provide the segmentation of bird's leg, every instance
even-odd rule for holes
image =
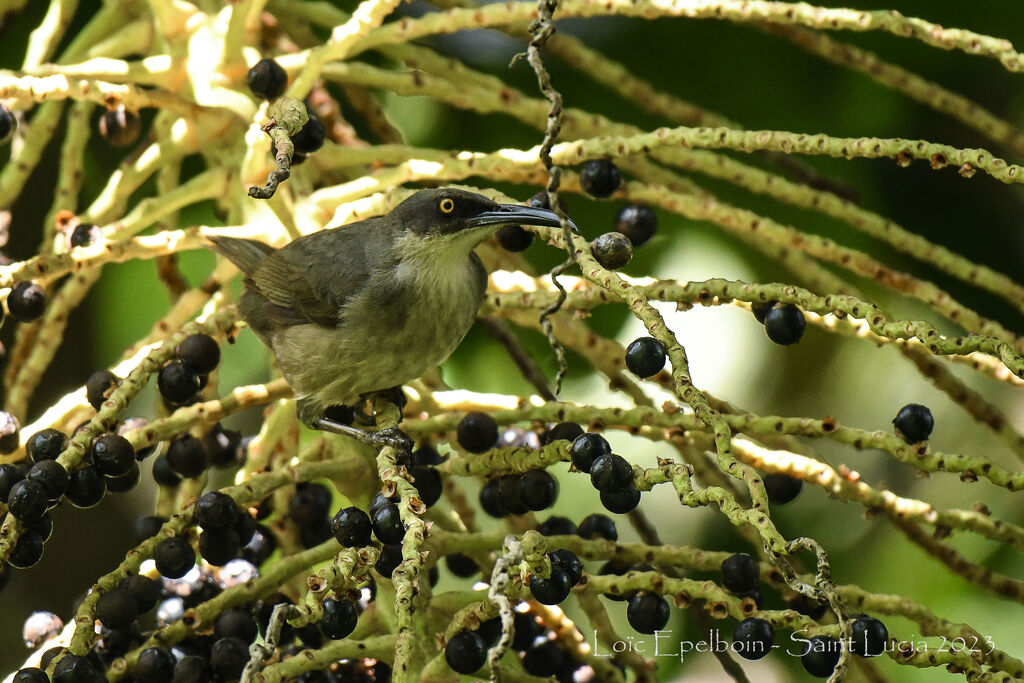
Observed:
[[[410,437],[400,430],[397,426],[375,431],[370,431],[351,426],[325,416],[325,412],[318,402],[308,398],[297,400],[297,413],[300,420],[308,427],[315,430],[325,431],[350,437],[379,450],[385,446],[389,446],[410,454],[414,443]]]

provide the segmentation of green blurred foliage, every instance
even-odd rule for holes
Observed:
[[[922,138],[964,147],[979,146],[1006,153],[956,122],[866,78],[832,66],[754,28],[720,21],[602,19],[562,21],[560,29],[578,36],[659,87],[751,127],[841,135]],[[704,338],[713,351],[691,354],[698,385],[703,375],[716,393],[752,411],[785,415],[838,416],[843,423],[884,430],[900,405],[913,401],[928,403],[938,418],[935,439],[944,450],[982,453],[1011,465],[1002,446],[935,391],[890,349],[880,350],[810,330],[798,349],[770,348],[756,323],[737,310],[724,308],[687,314],[724,322],[726,332],[744,339]],[[905,170],[890,161],[811,159],[802,161],[855,187],[863,205],[975,260],[1020,279],[1024,242],[1019,229],[1023,191],[980,175],[965,181],[952,169],[934,172],[920,162]],[[994,619],[994,599],[950,574],[880,520],[864,520],[858,507],[840,504],[806,485],[802,497],[773,515],[783,535],[816,537],[830,551],[837,581],[914,598],[944,617],[968,622],[1012,651],[1018,640],[1013,619]],[[31,610],[51,610],[67,617],[72,601],[131,548],[130,520],[148,511],[154,492],[145,486],[91,511],[56,510],[54,536],[39,567],[17,574],[0,598],[0,670],[10,670],[25,654],[17,645],[21,623]],[[166,311],[169,299],[150,261],[112,265],[71,320],[63,347],[33,402],[33,415],[113,361]],[[626,273],[695,279],[713,275],[782,282],[793,276],[716,228],[660,212],[661,228],[651,247],[640,250]],[[1014,123],[1024,124],[1020,75],[1008,73],[995,61],[937,49],[882,33],[836,35],[972,98]],[[457,111],[424,99],[384,95],[386,108],[414,145],[486,151],[539,144],[540,134],[506,117]],[[700,180],[724,199],[876,255],[888,263],[935,282],[969,306],[1012,329],[1024,330],[1024,320],[1007,306],[832,221],[720,183]],[[968,507],[978,496],[1006,520],[1021,523],[1024,516],[1006,491],[962,484],[949,475],[920,480],[885,456],[836,448],[815,443],[832,465],[847,464],[871,482],[943,505]],[[1006,0],[979,3],[861,2],[858,9],[893,8],[910,15],[1002,37],[1024,46],[1024,5]],[[524,394],[530,390],[502,349],[482,329],[475,329],[444,369],[447,381],[458,388]],[[683,510],[668,491],[659,490],[644,503],[666,542],[748,551],[724,519],[711,510]],[[9,254],[19,260],[38,249],[42,218],[50,204],[60,136],[14,206]],[[435,39],[429,42],[535,95],[535,79],[524,61],[508,69],[509,58],[523,46],[487,33]],[[599,87],[586,76],[553,61],[548,67],[567,104],[649,128],[668,124]],[[262,380],[268,375],[267,352],[245,331],[225,354],[222,387]],[[34,1],[0,30],[0,68],[18,69],[29,32],[39,23],[48,3]],[[92,199],[128,152],[108,148],[98,137],[90,142],[82,206]],[[609,229],[621,202],[600,202],[569,196],[569,212],[590,238]],[[973,539],[956,547],[996,571],[1020,577],[1024,564],[1016,552]],[[563,476],[561,498],[553,512],[578,520],[582,509],[598,508],[597,495],[581,477]],[[626,341],[640,330],[623,309],[598,309],[589,321],[597,331]],[[579,357],[573,356],[566,397],[577,402],[606,396]],[[926,309],[858,281],[885,308],[902,317],[936,319]],[[182,253],[180,265],[191,285],[202,281],[214,261],[208,252]],[[616,449],[650,465],[656,452],[647,442],[615,434]],[[992,383],[969,376],[969,382],[998,403],[1024,412],[1019,398]],[[551,377],[557,365],[541,334],[524,332],[525,343]],[[180,225],[219,225],[213,205],[181,213]],[[540,272],[561,261],[559,252],[536,244],[527,255]],[[883,671],[903,681],[935,681],[937,672],[897,670],[883,663]],[[759,664],[757,681],[784,676],[785,657]],[[688,618],[678,610],[670,627],[683,637],[700,637]],[[230,421],[251,433],[259,424],[256,410]],[[97,8],[98,0],[81,2],[76,27]],[[914,625],[893,618],[889,630],[910,637]],[[513,195],[524,200],[540,188],[508,187]],[[701,325],[687,323],[679,334],[708,334]],[[10,346],[14,325],[0,330],[0,340]],[[617,624],[624,626],[620,607],[612,606]],[[737,350],[713,355],[717,346]],[[151,398],[136,407],[151,411]],[[727,635],[732,624],[717,625]]]

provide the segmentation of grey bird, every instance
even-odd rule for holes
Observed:
[[[298,399],[298,416],[307,427],[348,435],[374,445],[409,446],[408,438],[395,428],[370,433],[324,417],[327,406],[354,405],[365,396],[399,387],[444,362],[458,346],[474,322],[486,288],[487,272],[473,248],[504,225],[559,226],[559,217],[550,210],[510,204],[501,204],[481,195],[452,188],[420,190],[385,215],[299,237],[280,249],[252,240],[211,235],[212,248],[232,261],[245,274],[245,288],[239,302],[240,314],[261,341],[274,352],[279,367]]]

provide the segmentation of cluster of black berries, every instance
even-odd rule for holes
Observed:
[[[193,334],[181,342],[176,349],[176,358],[167,362],[161,369],[157,378],[157,386],[161,395],[169,405],[185,405],[194,401],[199,391],[206,386],[208,374],[216,368],[220,361],[220,348],[213,338],[205,334]]]
[[[558,681],[595,680],[593,670],[575,659],[555,638],[531,612],[522,610],[527,606],[523,603],[514,614],[514,635],[511,642],[511,648],[520,654],[522,668],[528,675],[545,678],[556,677]],[[464,630],[457,633],[448,640],[445,649],[445,659],[452,671],[463,674],[472,674],[485,665],[487,657],[487,649],[494,646],[501,636],[500,618],[495,617],[481,623],[475,630]]]
[[[570,447],[570,454],[573,466],[579,471],[590,474],[592,486],[600,492],[600,499],[603,506],[610,511],[619,514],[624,514],[636,508],[639,503],[641,495],[633,481],[634,472],[631,465],[622,457],[612,452],[610,444],[599,434],[587,433],[576,438]]]
[[[510,515],[520,515],[532,511],[540,511],[551,507],[557,498],[558,492],[558,483],[545,469],[534,469],[527,472],[503,475],[491,480],[481,489],[479,497],[482,508],[490,515],[498,518]]]
[[[551,568],[548,578],[534,574],[530,575],[529,586],[530,592],[537,601],[543,604],[554,605],[563,602],[568,596],[572,588],[581,581],[583,573],[583,564],[573,552],[565,549],[557,549],[547,554]]]
[[[259,99],[274,100],[282,96],[287,89],[288,81],[287,72],[274,60],[267,57],[258,61],[247,73],[247,83],[252,93]],[[307,107],[308,120],[301,130],[290,138],[295,149],[290,165],[295,166],[301,164],[307,156],[319,150],[325,142],[325,129],[320,118]]]
[[[12,138],[17,128],[17,120],[12,111],[0,103],[0,144],[7,144]]]
[[[93,507],[101,501],[107,491],[118,493],[129,491],[138,484],[140,476],[136,451],[128,440],[117,434],[104,434],[93,441],[81,466],[70,474],[57,459],[68,445],[68,436],[59,430],[47,428],[31,436],[26,443],[27,462],[0,465],[0,497],[7,502],[8,512],[22,523],[22,528],[8,562],[17,569],[31,567],[41,559],[44,544],[52,534],[52,523],[48,511],[66,498],[71,505],[80,508]],[[8,434],[0,440],[0,449],[4,448]],[[16,447],[18,434],[14,429],[13,438]],[[11,423],[0,418],[0,423]]]
[[[620,210],[615,219],[615,230],[598,236],[590,243],[592,254],[601,266],[610,270],[618,270],[627,265],[632,258],[634,249],[648,242],[657,230],[657,217],[649,206],[641,204],[629,204]],[[609,160],[593,160],[585,163],[579,176],[583,190],[595,198],[607,198],[617,190],[621,183],[621,175],[616,165]],[[522,252],[532,244],[534,237],[533,233],[519,226],[506,226],[498,232],[498,241],[507,251]],[[543,191],[534,195],[527,203],[536,208],[551,209],[547,192]]]
[[[781,304],[775,300],[752,305],[752,310],[756,319],[764,325],[765,331],[770,340],[779,345],[791,345],[800,341],[806,327],[806,322],[802,311],[793,304]]]
[[[759,585],[760,575],[758,563],[746,553],[736,553],[725,559],[721,564],[722,584],[730,593],[742,597],[751,597],[760,608],[761,596]],[[749,617],[737,624],[732,634],[733,648],[739,655],[749,660],[760,660],[772,651],[776,633],[770,622],[758,617]],[[801,662],[807,672],[816,677],[826,678],[832,674],[841,652],[841,643],[828,635],[803,640],[804,650],[801,654]],[[880,620],[861,614],[853,617],[850,651],[858,656],[871,657],[882,654],[888,639],[887,629]],[[799,596],[791,605],[795,610],[816,620],[824,614],[826,606],[803,596]]]

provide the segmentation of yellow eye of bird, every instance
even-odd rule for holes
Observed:
[[[442,213],[449,214],[453,212],[455,207],[454,201],[450,198],[443,198],[439,203],[439,208]]]

